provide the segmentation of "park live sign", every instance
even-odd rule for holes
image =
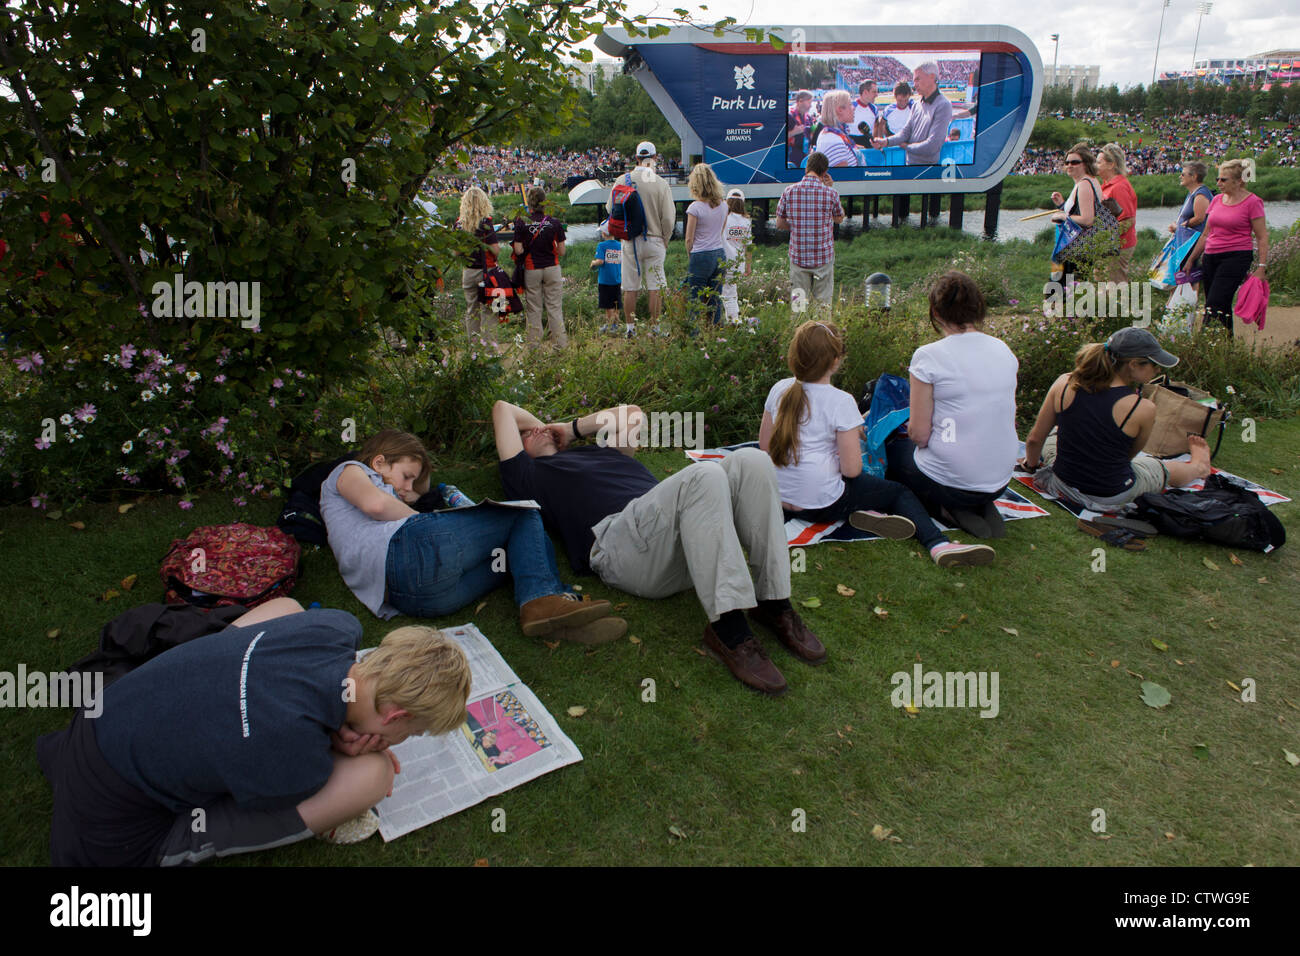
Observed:
[[[809,153],[817,149],[831,158],[831,174],[841,194],[979,192],[993,187],[1011,170],[1027,142],[1041,97],[1043,75],[1038,52],[1025,35],[1009,27],[988,25],[851,26],[774,26],[757,28],[783,41],[779,51],[768,42],[745,42],[733,34],[718,39],[710,30],[682,26],[652,40],[609,29],[595,41],[603,52],[625,59],[625,71],[636,77],[682,140],[684,166],[703,158],[726,185],[744,185],[747,198],[778,197],[786,184],[800,180]]]

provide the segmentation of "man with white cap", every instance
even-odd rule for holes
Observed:
[[[671,240],[675,226],[676,210],[668,183],[655,173],[657,151],[653,142],[643,141],[637,145],[634,169],[615,185],[626,182],[634,185],[644,211],[645,235],[622,241],[622,283],[624,311],[629,339],[634,335],[637,298],[642,286],[647,290],[649,313],[652,319],[658,320],[662,307],[662,290],[666,284],[664,268],[667,242]],[[613,213],[614,197],[612,192],[606,209]]]

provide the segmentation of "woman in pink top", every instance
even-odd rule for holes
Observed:
[[[1109,278],[1113,282],[1126,282],[1128,278],[1128,269],[1137,243],[1135,222],[1137,207],[1136,193],[1126,175],[1126,159],[1122,149],[1117,143],[1110,143],[1103,146],[1097,155],[1097,172],[1102,185],[1103,200],[1114,199],[1120,206],[1120,213],[1117,217],[1121,232],[1119,254],[1110,264]]]
[[[1205,228],[1183,267],[1189,271],[1200,260],[1206,297],[1205,315],[1207,322],[1213,315],[1233,334],[1232,307],[1235,295],[1248,273],[1263,278],[1268,256],[1269,243],[1262,200],[1246,189],[1242,176],[1245,163],[1240,160],[1229,160],[1219,165],[1217,183],[1221,191],[1210,203]],[[1258,244],[1258,261],[1252,272],[1252,239]]]

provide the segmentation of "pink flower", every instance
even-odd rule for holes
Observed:
[[[133,345],[128,344],[120,347],[119,354],[119,363],[122,368],[131,368],[134,356],[138,353]]]
[[[272,381],[273,388],[279,389],[283,387],[284,383],[281,378],[277,377]]]
[[[93,404],[87,403],[73,413],[77,420],[85,422],[90,420],[97,413],[97,409]]]
[[[48,495],[45,493],[41,493],[36,496],[34,496],[30,499],[32,508],[46,508]]]
[[[180,508],[184,510],[188,510],[192,509],[193,505],[192,501],[188,499],[182,499],[178,504]]]
[[[44,358],[38,353],[33,352],[15,359],[15,363],[20,370],[26,372],[34,371],[40,366],[44,364]]]
[[[43,439],[38,439],[35,443],[35,447],[39,450],[43,450],[47,449],[51,447],[51,443]]]
[[[226,380],[226,376],[223,374],[217,374],[213,380],[215,384],[223,384]]]

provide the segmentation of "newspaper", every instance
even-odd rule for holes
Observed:
[[[566,765],[582,760],[582,755],[533,693],[522,683],[499,653],[472,623],[442,630],[457,641],[466,653],[471,669],[472,681],[465,723],[452,733],[436,737],[412,736],[392,749],[403,768],[395,778],[393,794],[377,806],[382,838],[387,842]]]

